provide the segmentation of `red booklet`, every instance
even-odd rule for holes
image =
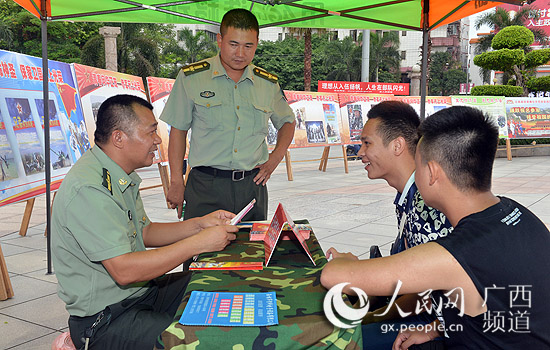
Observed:
[[[294,235],[304,249],[304,250],[312,262],[315,267],[316,265],[308,248],[305,237],[296,229],[296,226],[290,217],[283,208],[281,203],[279,203],[270,225],[267,231],[264,239],[265,259],[265,266],[267,267],[282,232],[285,224],[289,225],[291,229],[289,232],[290,235]]]
[[[250,231],[249,241],[263,241],[268,230],[270,226],[270,223],[254,222]],[[307,240],[309,239],[311,230],[311,226],[308,224],[295,224],[295,229]],[[289,232],[293,230],[288,223],[285,223],[281,237],[282,240],[289,240],[295,237]]]
[[[263,270],[263,262],[194,262],[189,265],[189,270]]]

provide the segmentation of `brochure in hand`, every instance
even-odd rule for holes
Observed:
[[[179,321],[183,325],[210,326],[268,326],[278,324],[277,304],[275,292],[257,293],[208,292],[196,291],[192,291],[188,302]]]

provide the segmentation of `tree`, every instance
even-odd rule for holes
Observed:
[[[452,60],[451,54],[448,52],[433,52],[431,58],[431,63],[429,68],[430,84],[430,95],[447,96],[458,93],[460,89],[460,83],[466,83],[467,76],[466,73],[459,69],[459,63]]]
[[[4,0],[0,2],[0,48],[3,49],[40,57],[42,48],[41,28],[41,24],[40,20],[22,8],[13,1],[8,1]],[[47,39],[48,43],[48,54],[50,59],[66,62],[80,62],[80,51],[87,40],[92,36],[98,33],[99,24],[82,22],[73,23],[69,22],[50,22],[48,25]]]
[[[217,46],[203,31],[199,31],[194,36],[192,31],[188,28],[183,28],[177,32],[177,42],[171,42],[163,51],[162,57],[166,67],[168,67],[163,75],[171,77],[175,77],[182,65],[193,63],[212,56],[216,54]]]
[[[515,84],[523,89],[523,95],[527,96],[528,92],[527,81],[533,76],[533,69],[540,65],[545,64],[550,60],[550,49],[543,49],[529,52],[529,47],[534,41],[534,35],[530,30],[522,26],[509,26],[499,31],[494,37],[492,41],[492,48],[496,51],[491,51],[483,53],[474,57],[474,64],[475,64],[485,69],[498,70],[509,73],[515,77]]]
[[[118,71],[129,74],[140,76],[145,79],[148,76],[156,76],[160,70],[161,63],[160,58],[160,50],[164,47],[169,45],[174,41],[173,36],[173,26],[147,23],[148,24],[130,23],[108,23],[105,25],[114,26],[119,26],[121,29],[121,33],[117,38],[117,47]],[[86,42],[82,50],[81,58],[83,64],[103,68],[105,67],[103,37],[98,34]]]
[[[380,70],[392,73],[399,72],[400,64],[399,43],[399,37],[398,32],[394,31],[385,32],[377,31],[371,31],[370,36],[370,49],[369,72],[370,81],[379,82],[379,72]]]
[[[347,37],[340,41],[330,41],[326,46],[325,65],[329,72],[325,80],[346,81],[360,81],[361,75],[361,65],[362,53],[361,48],[351,37]]]
[[[484,14],[479,17],[475,24],[475,28],[478,30],[485,25],[491,28],[492,32],[480,38],[479,42],[474,53],[479,54],[488,50],[491,48],[491,43],[495,35],[501,30],[510,26],[523,26],[528,20],[530,18],[535,20],[539,18],[539,13],[531,7],[527,6],[523,6],[516,12],[510,12],[502,8],[497,7],[494,12],[492,11]],[[534,27],[528,29],[534,34],[534,40],[544,46],[548,45],[548,38],[542,29]]]

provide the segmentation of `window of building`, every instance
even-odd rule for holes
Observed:
[[[407,31],[402,31],[402,36],[407,36]]]
[[[357,41],[357,30],[350,30],[350,34],[349,35],[352,39],[353,41]]]
[[[283,39],[283,33],[278,33],[278,41],[282,41]]]
[[[401,60],[406,60],[406,51],[401,51]]]

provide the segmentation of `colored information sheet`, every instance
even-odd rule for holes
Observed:
[[[192,291],[188,302],[179,321],[182,325],[192,325],[203,326],[207,325],[218,326],[266,326],[278,324],[278,319],[276,303],[276,292],[256,293],[209,292],[196,291]]]

